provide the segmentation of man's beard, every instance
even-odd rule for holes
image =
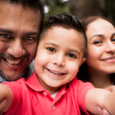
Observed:
[[[14,81],[17,80],[22,77],[24,74],[26,69],[25,70],[23,70],[23,72],[17,73],[17,72],[14,73],[13,71],[13,74],[12,75],[9,75],[4,73],[3,70],[0,69],[0,74],[6,81]],[[14,70],[14,71],[16,71]]]
[[[7,74],[7,69],[5,73],[5,70],[2,70],[0,66],[0,75],[7,81],[14,81],[22,77],[24,74],[27,68],[30,55],[28,54],[26,54],[18,58],[16,58],[13,56],[9,54],[1,53],[0,54],[0,58],[3,58],[5,60],[7,59],[5,58],[14,60],[18,59],[22,59],[27,58],[27,62],[23,70],[19,72],[14,69],[12,73],[9,74],[11,75]]]

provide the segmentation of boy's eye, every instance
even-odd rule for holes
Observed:
[[[49,50],[51,52],[55,52],[57,51],[53,48],[50,47],[46,49]]]
[[[103,42],[101,41],[95,41],[94,44],[101,44]]]
[[[68,53],[67,56],[72,58],[76,58],[76,55],[72,54],[73,53]]]

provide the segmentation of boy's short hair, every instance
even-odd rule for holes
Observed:
[[[44,7],[43,0],[0,0],[0,2],[6,2],[10,4],[20,4],[24,7],[28,7],[37,12],[38,11],[39,11],[41,15],[40,24],[40,28],[42,28],[44,19]]]
[[[51,27],[59,26],[69,29],[73,29],[80,33],[81,34],[82,34],[84,40],[85,46],[84,44],[86,50],[86,45],[87,41],[86,36],[84,30],[84,28],[82,26],[80,21],[74,16],[70,14],[59,14],[54,16],[49,17],[49,18],[44,24],[42,32],[43,33],[49,29],[53,28]]]

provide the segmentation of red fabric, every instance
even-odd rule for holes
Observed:
[[[49,91],[45,90],[41,85],[38,80],[36,76],[36,75],[35,71],[26,81],[24,78],[22,78],[14,82],[4,82],[3,84],[8,86],[9,87],[10,87],[13,92],[14,96],[14,99],[12,104],[10,108],[5,114],[6,115],[80,115],[80,110],[79,106],[81,107],[84,112],[88,114],[88,113],[85,107],[85,96],[88,90],[94,87],[93,86],[93,85],[89,83],[85,83],[81,81],[76,78],[68,84],[63,86],[58,93],[54,99],[51,97]]]

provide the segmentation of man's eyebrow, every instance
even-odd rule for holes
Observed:
[[[11,30],[0,28],[0,32],[8,33],[13,34],[13,32]]]
[[[27,32],[24,34],[29,35],[38,35],[40,33],[36,32]]]
[[[0,32],[8,33],[13,34],[14,34],[14,32],[10,30],[6,29],[0,28]],[[38,35],[39,33],[38,32],[30,31],[31,32],[26,32],[23,34],[30,35]]]

